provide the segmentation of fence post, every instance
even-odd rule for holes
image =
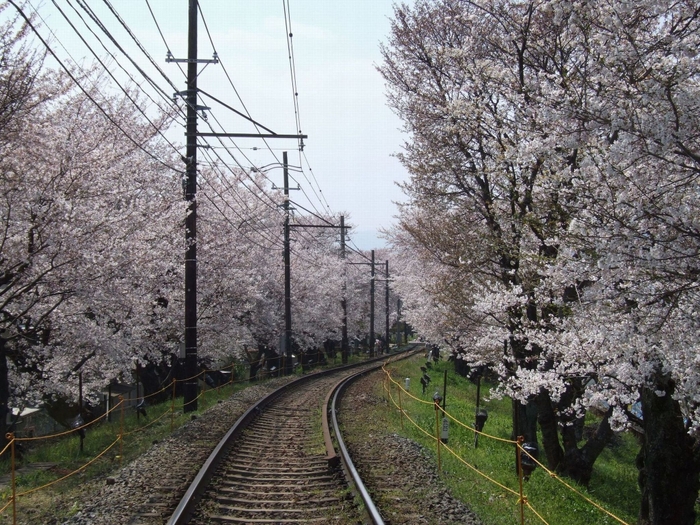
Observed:
[[[15,466],[15,438],[14,433],[10,432],[6,434],[6,438],[10,442],[11,472],[12,513],[13,517],[12,525],[16,525],[17,514],[16,507],[16,489]]]
[[[401,394],[402,388],[399,384],[398,391],[399,404],[400,416],[400,420],[402,432],[404,429],[404,423],[403,419],[404,417],[404,413],[402,405],[402,401]]]
[[[519,494],[520,516],[520,521],[521,525],[524,525],[524,506],[525,504],[523,492],[523,481],[522,458],[522,444],[524,441],[524,436],[518,436],[516,445],[517,453],[517,466],[519,486]]]
[[[173,379],[172,385],[173,385],[172,393],[171,406],[171,427],[170,429],[171,433],[173,432],[174,424],[175,400],[176,396],[176,385],[177,379]]]
[[[439,415],[440,409],[440,402],[442,399],[436,391],[434,396],[435,418],[435,437],[437,445],[438,467],[438,472],[441,472],[441,450],[440,427]]]

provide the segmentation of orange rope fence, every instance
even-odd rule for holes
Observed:
[[[523,509],[528,508],[539,521],[547,525],[549,524],[542,515],[536,511],[527,497],[522,491],[523,470],[520,465],[520,457],[522,453],[526,455],[541,467],[543,471],[599,510],[623,525],[630,525],[610,512],[567,483],[556,474],[548,469],[522,447],[522,437],[517,441],[491,435],[466,424],[442,408],[437,401],[426,401],[413,395],[398,381],[391,377],[391,373],[384,365],[383,369],[384,375],[383,387],[388,399],[396,408],[400,414],[402,429],[404,418],[408,421],[420,432],[436,442],[438,458],[438,469],[441,470],[441,448],[447,451],[459,462],[477,474],[507,493],[517,497],[517,503],[520,507],[521,523],[524,524]],[[441,441],[438,425],[438,417],[440,412],[458,425],[480,436],[499,442],[516,445],[518,453],[518,471],[520,491],[510,488],[491,477],[463,458],[452,448]],[[409,415],[402,403],[402,396],[421,404],[435,405],[436,417],[436,429],[432,431],[422,428],[415,418]],[[392,384],[397,387],[398,401],[392,393]]]
[[[629,525],[628,523],[611,513],[599,504],[592,500],[562,479],[562,478],[550,470],[524,449],[518,443],[521,452],[526,454],[533,461],[545,472],[552,478],[558,481],[563,485],[586,501],[590,504],[609,516],[623,525]]]
[[[135,400],[144,400],[172,390],[170,407],[156,418],[143,425],[124,433],[124,412],[127,402],[122,396],[118,396],[120,401],[103,414],[91,421],[71,429],[53,434],[37,437],[16,437],[11,433],[7,435],[8,443],[0,453],[0,457],[9,450],[11,454],[11,482],[12,494],[6,504],[0,508],[0,516],[12,505],[13,525],[17,520],[16,503],[19,497],[43,490],[81,472],[102,458],[118,444],[119,452],[115,459],[119,458],[120,466],[123,456],[123,450],[124,438],[150,427],[167,415],[171,413],[171,433],[173,429],[173,416],[175,412],[176,384],[200,378],[209,372],[231,371],[231,380],[218,386],[203,389],[194,400],[204,397],[208,392],[217,391],[225,387],[248,381],[248,379],[235,380],[235,364],[220,370],[203,370],[194,376],[184,379],[174,379],[158,391],[147,395],[137,396]],[[16,493],[16,484],[15,445],[19,442],[33,442],[41,440],[48,440],[80,432],[104,419],[116,410],[120,410],[120,417],[116,439],[94,457],[76,469],[65,475],[40,486],[32,488],[20,493]],[[183,402],[183,409],[188,404]]]
[[[203,398],[208,392],[216,392],[235,383],[235,364],[220,370],[203,370],[195,376],[182,380],[174,379],[158,391],[147,395],[137,396],[136,400],[143,401],[172,389],[172,402],[164,412],[144,425],[126,432],[124,430],[124,409],[127,401],[119,395],[119,402],[91,421],[65,431],[37,437],[17,437],[11,433],[7,434],[8,443],[0,452],[0,458],[9,450],[11,454],[11,488],[12,492],[7,501],[0,509],[0,516],[12,506],[12,524],[16,523],[17,518],[16,503],[19,498],[43,490],[69,478],[91,466],[103,457],[118,444],[120,449],[117,457],[121,463],[123,452],[123,438],[144,430],[153,425],[175,411],[176,384],[204,376],[208,372],[231,371],[231,380],[220,385],[209,388],[203,388],[196,399]],[[40,486],[34,487],[19,493],[16,492],[16,482],[15,445],[19,442],[33,442],[63,437],[83,431],[103,420],[118,409],[120,413],[120,419],[115,440],[91,459],[71,472]],[[187,405],[183,403],[183,409]]]

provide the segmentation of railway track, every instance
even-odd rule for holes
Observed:
[[[226,434],[197,475],[169,520],[168,525],[228,523],[326,523],[345,524],[367,522],[382,523],[377,512],[376,518],[370,517],[373,505],[360,480],[349,482],[343,471],[349,471],[346,460],[337,456],[329,434],[322,435],[324,405],[333,401],[328,393],[349,376],[381,366],[379,362],[366,364],[352,370],[340,370],[306,376],[274,392],[249,409]],[[353,496],[358,493],[365,499],[362,513]]]

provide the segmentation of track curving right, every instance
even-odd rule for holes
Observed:
[[[324,447],[319,447],[317,426],[312,423],[320,416],[320,403],[325,393],[338,380],[336,375],[319,379],[297,388],[276,400],[260,412],[252,423],[244,430],[231,448],[226,460],[219,469],[195,515],[192,523],[317,523],[330,522],[353,523],[359,520],[342,474],[338,467],[329,466]]]
[[[383,523],[378,514],[372,516],[373,505],[360,481],[355,482],[343,472],[353,470],[339,438],[340,456],[336,455],[335,446],[328,430],[327,414],[335,412],[327,408],[332,395],[349,378],[378,368],[386,361],[385,357],[358,365],[306,375],[270,394],[248,409],[221,440],[200,470],[169,520],[167,525],[231,523],[268,524],[301,523],[331,523],[336,524]],[[407,357],[411,352],[405,351],[395,357]]]
[[[244,413],[217,446],[201,469],[168,522],[168,525],[228,523],[318,523],[355,524],[367,521],[354,501],[353,490],[345,477],[328,432],[322,433],[329,427],[322,416],[331,391],[345,378],[363,370],[379,368],[382,359],[357,366],[310,374],[279,389],[261,400]]]

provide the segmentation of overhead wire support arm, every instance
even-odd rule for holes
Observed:
[[[266,134],[244,133],[196,133],[195,136],[200,137],[213,137],[236,138],[268,138],[291,139],[301,139],[308,138],[308,135],[284,134],[278,134],[274,133]]]
[[[218,56],[216,52],[213,53],[213,58],[211,59],[188,58],[184,59],[180,59],[174,58],[171,52],[167,50],[166,57],[166,62],[183,63],[202,63],[206,64],[215,63],[219,63]]]
[[[290,224],[289,227],[292,228],[341,228],[341,226],[331,225],[319,225],[297,224]]]
[[[199,93],[213,100],[219,104],[252,123],[256,126],[268,132],[273,135],[277,135],[272,130],[261,124],[253,119],[249,116],[237,110],[228,104],[224,102],[203,90],[199,89]]]

